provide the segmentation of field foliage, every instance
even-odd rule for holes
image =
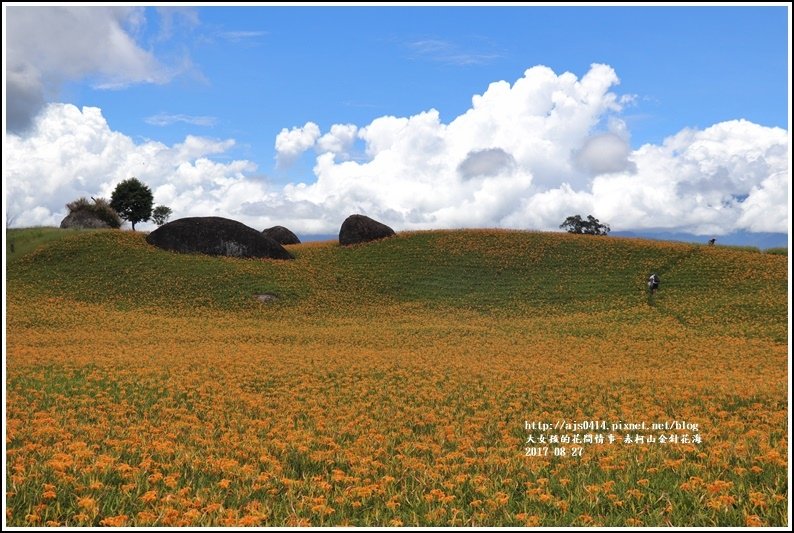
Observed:
[[[346,249],[330,242],[289,246],[295,261],[244,260],[173,254],[150,247],[139,232],[26,230],[8,233],[15,251],[7,249],[6,518],[9,525],[128,526],[220,525],[657,526],[787,525],[787,334],[787,256],[722,247],[578,235],[488,230],[416,232]],[[581,456],[570,456],[574,444],[547,445],[548,455],[526,456],[527,421],[555,423],[560,421],[681,422],[698,425],[698,431],[578,431],[613,435],[617,442],[581,445]],[[701,443],[627,443],[637,434],[698,434]],[[654,270],[662,279],[661,290],[651,298],[644,281]]]

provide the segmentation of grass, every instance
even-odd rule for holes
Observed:
[[[347,249],[330,242],[290,246],[295,261],[237,260],[168,253],[146,245],[143,234],[117,231],[71,232],[13,233],[16,255],[8,262],[6,519],[10,525],[184,525],[264,525],[706,526],[785,525],[787,518],[787,257],[723,247],[542,233],[487,230],[417,232]],[[689,422],[700,429],[664,432],[703,438],[700,444],[625,444],[626,432],[614,431],[615,444],[547,445],[549,455],[526,456],[526,421],[563,421]],[[661,290],[651,299],[643,283],[652,270],[661,275]],[[279,299],[261,304],[253,295],[277,294]]]
[[[5,248],[7,260],[11,262],[50,242],[59,240],[82,233],[95,231],[97,230],[84,230],[62,229],[51,227],[31,227],[33,228],[15,229],[10,229],[6,231]]]
[[[786,300],[774,296],[786,292],[785,259],[768,254],[751,254],[739,249],[624,239],[593,239],[584,235],[483,231],[410,232],[374,245],[345,248],[331,242],[289,247],[299,260],[294,262],[242,260],[170,253],[148,246],[142,233],[108,231],[69,233],[58,239],[50,233],[15,236],[22,249],[29,249],[45,238],[49,245],[25,256],[8,274],[10,279],[30,292],[129,309],[149,306],[176,311],[218,310],[262,313],[317,310],[408,303],[435,308],[440,312],[463,309],[507,315],[539,312],[552,315],[580,309],[606,311],[641,306],[693,323],[713,334],[730,334],[736,328],[785,340],[787,329],[777,318],[786,313]],[[651,300],[645,290],[645,280],[652,270],[662,277],[662,291]],[[279,300],[264,307],[253,296],[266,293],[277,294]]]
[[[764,253],[770,254],[783,255],[787,256],[788,254],[788,248],[782,247],[778,248],[772,248],[766,249]]]

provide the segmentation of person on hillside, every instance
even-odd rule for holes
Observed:
[[[660,282],[660,278],[656,273],[652,273],[648,280],[648,286],[650,291],[652,295],[658,290]]]

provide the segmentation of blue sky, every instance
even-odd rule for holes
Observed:
[[[240,140],[240,155],[256,161],[264,171],[274,162],[273,141],[279,130],[313,121],[325,129],[335,123],[365,124],[382,115],[408,116],[432,108],[440,110],[442,120],[450,120],[470,107],[472,95],[482,93],[491,81],[517,79],[531,65],[547,65],[557,72],[585,73],[592,62],[612,65],[621,80],[618,92],[637,95],[637,104],[625,113],[632,135],[632,146],[660,141],[686,127],[705,127],[724,120],[744,118],[763,125],[787,128],[788,112],[787,27],[786,8],[622,7],[452,7],[302,7],[194,7],[198,22],[174,14],[170,39],[162,40],[163,23],[155,8],[147,8],[147,26],[139,42],[178,64],[188,53],[193,67],[168,85],[134,85],[122,91],[95,90],[84,79],[63,91],[75,105],[100,106],[111,125],[125,133],[172,143],[191,133]],[[212,118],[211,128],[178,122],[166,127],[147,124],[145,119],[160,113]]]
[[[274,213],[304,210],[305,216],[290,215],[289,221],[305,232],[330,230],[346,209],[366,210],[401,228],[481,225],[550,229],[564,209],[560,205],[537,217],[538,207],[563,203],[599,212],[621,230],[658,228],[699,233],[731,233],[737,231],[786,231],[786,224],[753,221],[742,203],[754,191],[790,184],[790,168],[772,160],[788,145],[789,89],[789,10],[784,7],[244,7],[136,8],[123,12],[93,11],[76,23],[122,31],[129,41],[107,47],[107,34],[82,32],[82,45],[66,32],[48,31],[46,23],[29,30],[32,18],[8,8],[9,50],[6,65],[37,80],[8,90],[10,112],[17,94],[32,85],[41,89],[41,103],[98,108],[105,123],[101,137],[127,136],[139,151],[158,142],[173,151],[190,136],[205,140],[181,162],[173,158],[163,165],[200,167],[201,158],[224,166],[242,160],[247,164],[214,171],[213,177],[149,177],[150,184],[183,215],[195,215],[188,205],[211,206],[209,197],[182,205],[176,199],[187,183],[217,183],[224,177],[258,184],[245,208],[220,207],[222,214],[251,223],[274,223],[279,216],[253,216],[257,208]],[[548,124],[548,135],[536,141],[560,143],[558,154],[574,154],[554,184],[534,157],[493,140],[523,134],[521,129],[501,129],[509,116],[495,108],[487,120],[477,121],[477,136],[448,125],[472,108],[472,96],[485,94],[492,82],[517,83],[532,66],[550,67],[559,90],[579,95],[561,76],[567,71],[582,81],[595,63],[608,66],[615,76],[601,72],[607,86],[593,89],[603,105],[584,114],[574,133]],[[386,167],[387,156],[406,160],[439,157],[405,147],[427,142],[396,123],[378,128],[378,139],[360,133],[380,117],[412,118],[433,108],[439,113],[432,125],[444,139],[450,172],[477,161],[486,168],[477,189],[466,176],[449,176],[435,185],[440,196],[453,189],[446,202],[433,202],[417,211],[406,203],[348,193],[356,202],[331,199],[334,184],[377,179],[372,172]],[[676,224],[675,212],[653,213],[653,199],[639,199],[646,213],[620,220],[626,205],[610,205],[597,192],[619,186],[618,172],[632,174],[632,183],[652,184],[660,169],[672,165],[639,149],[646,144],[661,149],[666,138],[697,131],[665,153],[674,158],[691,146],[720,141],[725,146],[757,144],[752,153],[711,153],[719,162],[696,161],[701,173],[676,184],[676,192],[702,192],[703,217]],[[320,140],[335,124],[356,126],[351,138],[319,172]],[[114,181],[78,168],[82,180],[63,187],[60,194],[108,194]],[[276,140],[283,129],[302,128],[309,122],[320,130],[295,130],[307,140],[276,165]],[[37,198],[41,222],[61,218],[66,197]],[[35,149],[35,127],[14,129],[8,127],[19,155]],[[500,184],[525,200],[522,205],[492,198]],[[71,46],[81,59],[96,52],[97,60],[66,70]],[[404,185],[420,194],[434,192],[424,176]],[[44,41],[35,52],[24,46],[26,36],[40,30]],[[37,172],[27,162],[8,177],[28,180]],[[731,185],[716,186],[722,172],[748,174]],[[469,222],[451,208],[465,204],[479,214]],[[728,224],[707,209],[734,210]],[[533,85],[523,98],[553,97]],[[763,151],[767,166],[747,170]],[[738,157],[747,163],[740,170],[724,163]],[[53,12],[53,22],[70,20],[68,12]],[[31,196],[32,186],[7,191]],[[66,157],[48,150],[39,160]],[[30,211],[32,204],[19,201],[14,209]],[[30,120],[41,120],[34,105]],[[396,175],[381,178],[391,183],[401,178]],[[692,167],[692,159],[673,163]],[[483,131],[502,132],[484,139]],[[676,202],[674,194],[659,201]],[[301,183],[311,191],[295,190]]]

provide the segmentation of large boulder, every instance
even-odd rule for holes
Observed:
[[[219,217],[191,217],[176,220],[163,225],[149,234],[146,239],[148,243],[163,249],[183,253],[197,253],[247,258],[293,259],[292,255],[283,248],[280,244],[256,230],[236,221]]]
[[[279,243],[283,245],[300,244],[301,242],[295,234],[287,228],[282,226],[276,226],[265,229],[262,233]]]
[[[64,218],[60,224],[60,228],[65,229],[95,229],[110,228],[109,224],[102,220],[93,212],[86,210],[78,210],[72,212]]]
[[[364,215],[355,214],[348,217],[343,223],[340,229],[339,236],[339,241],[341,245],[349,245],[372,241],[395,235],[395,232],[389,227]]]

